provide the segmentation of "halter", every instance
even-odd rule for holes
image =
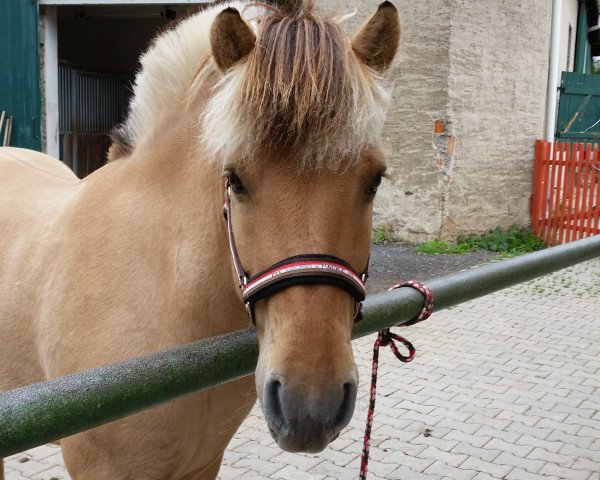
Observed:
[[[306,254],[289,257],[252,276],[248,275],[242,265],[237,249],[233,231],[231,215],[231,187],[227,179],[223,213],[227,224],[227,233],[233,263],[241,290],[244,303],[250,320],[255,324],[254,311],[254,305],[259,301],[287,288],[298,285],[316,285],[321,284],[332,285],[344,290],[352,296],[356,303],[355,321],[359,321],[362,302],[365,298],[365,284],[368,277],[368,266],[362,274],[357,274],[348,263],[335,256],[320,254]]]

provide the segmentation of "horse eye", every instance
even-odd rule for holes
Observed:
[[[243,195],[247,194],[245,187],[237,174],[233,172],[228,172],[227,175],[228,182],[230,186],[232,191],[237,195]]]
[[[382,180],[382,176],[381,174],[377,174],[369,186],[367,190],[367,194],[371,196],[374,196],[377,192],[378,188],[380,185]]]

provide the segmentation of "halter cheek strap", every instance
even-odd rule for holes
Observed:
[[[362,302],[365,298],[365,285],[368,275],[366,268],[363,274],[356,273],[348,263],[338,257],[321,254],[308,254],[289,257],[252,276],[248,275],[242,266],[236,246],[231,217],[230,185],[226,181],[226,189],[224,209],[224,214],[227,224],[227,231],[232,260],[242,293],[243,298],[250,320],[255,323],[253,306],[259,301],[287,288],[298,285],[316,285],[320,284],[333,285],[346,291],[353,297],[356,303],[356,314],[355,321],[359,319]]]

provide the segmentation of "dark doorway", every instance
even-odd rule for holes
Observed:
[[[113,127],[124,119],[140,54],[146,50],[153,37],[176,17],[184,14],[190,5],[166,7],[159,5],[104,6],[100,5],[83,5],[79,6],[61,6],[57,9],[59,77],[59,127],[60,157],[81,179],[104,164],[110,143],[109,134]]]

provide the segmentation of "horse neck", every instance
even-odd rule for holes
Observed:
[[[108,163],[104,184],[116,181],[122,191],[131,191],[133,200],[131,207],[138,212],[131,211],[125,214],[149,219],[153,226],[149,231],[154,238],[145,240],[150,246],[155,241],[164,251],[175,252],[169,257],[176,257],[176,264],[169,270],[177,278],[165,279],[183,285],[178,293],[190,314],[190,321],[195,322],[202,318],[202,335],[215,335],[247,326],[246,314],[238,297],[232,269],[223,210],[224,185],[221,176],[221,165],[205,159],[196,144],[196,137],[187,125],[182,123],[159,128],[159,132],[147,136],[147,143],[138,145],[130,157],[115,161],[113,174]],[[133,239],[138,235],[133,230],[141,227],[124,225],[129,228]]]

